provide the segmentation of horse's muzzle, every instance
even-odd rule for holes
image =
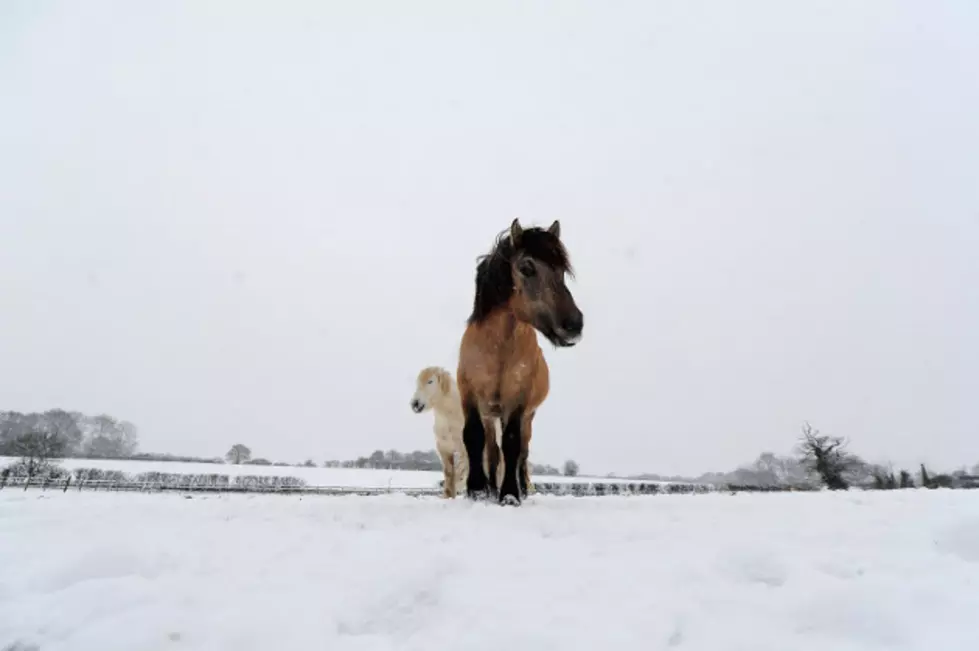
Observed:
[[[563,335],[558,335],[554,341],[555,345],[568,348],[573,347],[579,342],[581,338],[580,335],[571,336]]]
[[[424,405],[420,401],[416,400],[411,400],[411,406],[412,410],[416,413],[421,413],[424,409]]]

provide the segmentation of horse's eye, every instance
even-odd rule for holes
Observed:
[[[429,379],[427,383],[428,384],[430,385],[433,384],[434,380],[435,379]]]
[[[520,263],[519,268],[520,273],[526,277],[532,277],[535,275],[536,271],[534,263],[530,259],[525,259]]]

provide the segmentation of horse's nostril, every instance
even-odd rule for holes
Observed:
[[[562,328],[568,332],[580,332],[583,327],[583,316],[580,312],[565,318],[562,323]]]

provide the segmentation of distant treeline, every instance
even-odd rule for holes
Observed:
[[[916,472],[868,462],[848,450],[848,443],[844,438],[824,435],[806,423],[795,447],[794,454],[782,456],[769,452],[762,453],[755,461],[730,472],[705,474],[692,478],[646,474],[637,475],[630,478],[665,481],[684,481],[745,490],[804,490],[825,487],[836,490],[844,490],[851,487],[857,488],[887,490],[918,487],[937,488],[979,488],[979,463],[970,470],[965,467],[950,473],[930,473],[923,464]]]
[[[201,457],[181,455],[176,455],[164,453],[138,453],[123,457],[127,460],[169,462],[197,463],[224,464],[224,459],[220,457]],[[91,457],[81,457],[84,458],[93,458]]]
[[[115,458],[132,458],[138,448],[138,430],[132,423],[103,414],[93,416],[61,409],[53,409],[43,412],[22,413],[13,411],[0,411],[0,456],[24,456],[38,447],[40,441],[52,457]]]
[[[970,488],[979,486],[979,464],[969,470],[965,467],[951,473],[931,473],[923,466],[916,472],[870,463],[849,452],[846,439],[821,434],[806,422],[792,455],[781,456],[770,452],[763,453],[754,462],[727,473],[709,473],[693,478],[645,474],[630,476],[625,479],[668,481],[672,483],[708,484],[718,487],[735,487],[739,490],[768,490],[772,489],[803,490],[822,487],[838,490],[850,488],[893,489],[920,487]],[[52,409],[44,412],[0,411],[0,456],[17,457],[30,477],[55,460],[63,458],[77,458],[220,464],[225,463],[285,467],[318,467],[312,459],[296,464],[253,457],[250,448],[236,443],[223,458],[138,452],[138,430],[132,423],[103,414],[93,416],[61,409]],[[441,461],[436,451],[432,449],[408,452],[376,450],[369,455],[346,461],[328,460],[321,465],[327,468],[356,468],[425,471],[441,471]],[[578,474],[578,464],[568,459],[563,470],[547,464],[530,464],[534,476],[574,476]]]

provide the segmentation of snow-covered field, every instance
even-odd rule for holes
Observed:
[[[156,472],[194,475],[221,474],[231,476],[247,475],[262,476],[286,476],[304,479],[309,485],[366,488],[428,488],[437,486],[443,473],[434,471],[378,470],[373,469],[272,466],[143,461],[87,459],[65,459],[59,463],[64,469],[93,468],[108,470],[117,470],[135,475],[144,472]],[[563,482],[576,481],[601,481],[605,483],[630,482],[634,480],[579,477],[575,479],[556,476],[534,476],[533,481]],[[16,458],[0,457],[0,468],[15,462]]]
[[[0,490],[0,648],[85,651],[329,649],[333,650],[672,649],[695,651],[963,650],[979,646],[979,491],[912,491],[581,498],[534,496],[520,508],[397,495],[353,497],[133,494]]]

